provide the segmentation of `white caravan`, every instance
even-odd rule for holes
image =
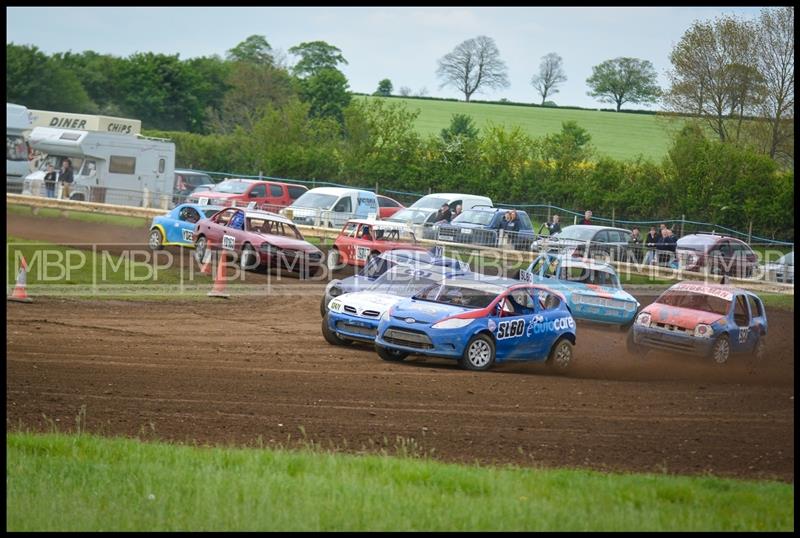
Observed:
[[[168,207],[172,200],[174,182],[175,144],[166,140],[105,132],[35,127],[30,134],[30,147],[47,155],[37,171],[27,176],[24,181],[23,194],[45,195],[43,180],[48,164],[52,164],[57,172],[65,158],[69,158],[72,164],[74,181],[70,187],[69,199],[122,205]]]
[[[31,172],[29,161],[29,150],[27,138],[32,128],[31,113],[25,106],[7,103],[7,191],[12,192],[20,192],[24,177]]]

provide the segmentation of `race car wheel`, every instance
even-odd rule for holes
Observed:
[[[346,345],[350,342],[341,338],[337,336],[335,332],[330,330],[329,325],[329,318],[327,314],[324,314],[322,322],[322,333],[325,339],[329,344],[339,346]]]
[[[323,295],[320,302],[320,310],[321,316],[325,316],[327,312],[327,306],[328,302],[327,295]]]
[[[753,351],[753,355],[756,359],[760,361],[764,359],[766,355],[766,344],[763,336],[759,336],[754,346]]]
[[[554,371],[558,373],[564,373],[568,371],[573,364],[573,346],[571,342],[565,338],[562,338],[554,345],[546,362],[549,367]]]
[[[340,261],[340,256],[338,250],[332,247],[328,252],[327,260],[327,264],[329,272],[332,273],[339,267]]]
[[[150,233],[148,237],[148,247],[152,250],[159,250],[163,249],[163,237],[159,229],[154,228]]]
[[[722,334],[715,342],[711,351],[711,356],[715,363],[719,365],[723,365],[727,363],[729,359],[731,350],[728,334]]]
[[[489,369],[495,361],[495,345],[491,337],[484,334],[479,334],[472,337],[465,348],[463,355],[459,361],[459,365],[464,369],[480,371]]]
[[[198,239],[195,244],[195,258],[198,263],[203,264],[205,255],[207,248],[207,241],[205,237],[201,235]]]
[[[398,362],[403,360],[410,354],[404,351],[398,350],[394,350],[390,349],[380,346],[376,345],[375,348],[380,358],[386,361],[394,362]]]
[[[257,268],[259,264],[258,257],[257,253],[250,244],[245,244],[242,250],[240,260],[240,266],[242,271],[253,270]]]

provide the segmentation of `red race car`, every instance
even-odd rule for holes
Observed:
[[[308,275],[315,275],[321,268],[323,254],[318,248],[304,240],[302,235],[292,222],[284,217],[268,212],[238,208],[227,208],[206,219],[199,220],[194,230],[195,254],[198,261],[202,262],[210,242],[214,248],[237,254],[242,269],[256,269],[260,266],[277,267],[299,273],[308,270]]]
[[[350,219],[344,226],[329,252],[328,261],[329,268],[337,267],[341,264],[364,266],[370,257],[379,255],[384,252],[395,249],[417,250],[426,251],[424,247],[415,245],[416,239],[413,233],[402,223],[384,221],[369,219]]]

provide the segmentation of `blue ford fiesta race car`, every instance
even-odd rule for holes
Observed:
[[[586,258],[582,258],[546,253],[537,257],[526,270],[520,271],[520,280],[544,285],[563,294],[566,299],[571,311],[576,319],[606,324],[618,325],[622,328],[628,328],[633,322],[641,304],[622,288],[613,266]]]
[[[166,246],[177,245],[181,246],[194,247],[193,233],[197,222],[202,219],[210,217],[224,208],[220,206],[202,205],[191,203],[185,203],[177,206],[164,215],[153,218],[148,237],[148,247],[152,250],[159,250]]]
[[[411,298],[402,300],[389,309],[381,319],[376,340],[376,350],[381,358],[388,361],[400,361],[413,353],[430,356],[456,359],[461,367],[470,370],[486,370],[496,363],[512,360],[544,361],[558,372],[568,371],[573,362],[573,346],[575,342],[575,322],[562,295],[543,286],[499,279],[495,282],[464,279],[453,279],[429,287]]]
[[[436,266],[449,269],[455,272],[465,274],[470,272],[469,265],[453,258],[443,256],[438,252],[433,250],[429,252],[419,250],[403,249],[392,249],[369,259],[363,268],[356,275],[342,279],[331,280],[327,285],[320,304],[320,314],[324,316],[332,299],[346,293],[368,290],[379,277],[394,267],[404,267],[423,268],[431,266]]]

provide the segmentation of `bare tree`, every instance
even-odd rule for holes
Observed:
[[[407,97],[405,96],[410,96],[412,92],[411,88],[407,86],[401,86],[399,90],[399,94],[402,96]]]
[[[556,53],[550,53],[542,57],[540,65],[539,73],[532,77],[531,83],[542,98],[542,105],[544,105],[548,95],[558,93],[557,86],[561,83],[565,82],[567,78],[562,66],[562,57]]]
[[[454,50],[438,60],[437,74],[443,81],[440,88],[449,85],[454,86],[465,95],[465,99],[468,103],[473,93],[478,92],[485,88],[503,88],[509,86],[506,64],[500,59],[499,51],[492,38],[485,36],[480,36],[467,40],[458,45]]]
[[[758,68],[764,83],[764,98],[761,104],[761,115],[770,121],[771,129],[768,153],[774,159],[780,148],[789,145],[793,137],[794,85],[794,8],[789,5],[776,9],[762,9],[757,28]]]
[[[722,141],[739,139],[743,120],[746,115],[754,113],[764,94],[763,80],[757,68],[755,30],[753,23],[726,16],[710,22],[695,21],[692,26],[683,36],[670,55],[672,70],[668,73],[670,87],[665,97],[667,107],[678,112],[696,114],[707,119],[710,126]]]

